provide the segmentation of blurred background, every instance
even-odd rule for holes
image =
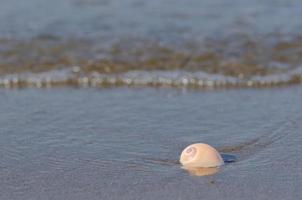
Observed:
[[[12,0],[1,0],[0,17],[0,87],[18,87],[22,86],[49,87],[57,84],[101,87],[105,85],[140,85],[178,87],[238,87],[263,86],[268,87],[301,82],[302,40],[301,10],[302,6],[301,0],[273,0],[259,1],[237,0],[227,1],[221,0],[205,1],[194,0],[182,1],[170,0],[164,1],[156,0],[150,1],[128,0],[121,1],[115,0],[55,0],[51,1],[43,0],[30,0],[26,1]]]

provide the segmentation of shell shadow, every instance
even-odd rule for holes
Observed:
[[[237,159],[235,155],[222,153],[220,154],[225,164],[227,164],[232,163],[237,161]]]

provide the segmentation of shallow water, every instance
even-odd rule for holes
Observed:
[[[0,87],[50,87],[60,85],[87,85],[101,87],[127,85],[141,86],[196,87],[202,88],[215,87],[221,88],[230,87],[269,87],[302,83],[302,49],[301,2],[296,0],[288,1],[259,1],[235,0],[226,2],[221,0],[207,1],[190,0],[185,2],[171,0],[162,2],[158,0],[148,1],[127,0],[123,1],[93,0],[86,1],[82,0],[29,0],[25,2],[16,0],[2,0],[0,10]]]
[[[0,199],[143,199],[194,199],[198,198],[215,199],[298,199],[302,197],[300,190],[302,157],[301,144],[301,99],[302,91],[301,87],[287,87],[287,88],[255,90],[247,89],[208,91],[136,88],[96,89],[74,89],[70,88],[48,89],[0,90],[1,99],[0,106],[0,172],[1,176],[0,187]],[[189,175],[178,163],[179,154],[186,145],[196,142],[206,142],[217,148],[220,152],[237,156],[237,161],[221,167],[215,175],[199,177]]]

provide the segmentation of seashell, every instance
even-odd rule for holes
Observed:
[[[201,143],[195,143],[197,144],[192,144],[185,148],[182,152],[180,158],[180,163],[186,168],[205,168],[216,167],[220,166],[224,164],[224,162],[221,156],[217,150],[211,146],[207,144]]]

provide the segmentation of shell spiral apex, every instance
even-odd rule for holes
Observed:
[[[220,166],[224,164],[224,162],[221,156],[218,151],[211,146],[207,144],[201,143],[195,143],[197,144],[192,144],[185,148],[182,152],[180,158],[180,163],[185,167],[204,167],[202,168],[211,167],[216,167]]]

